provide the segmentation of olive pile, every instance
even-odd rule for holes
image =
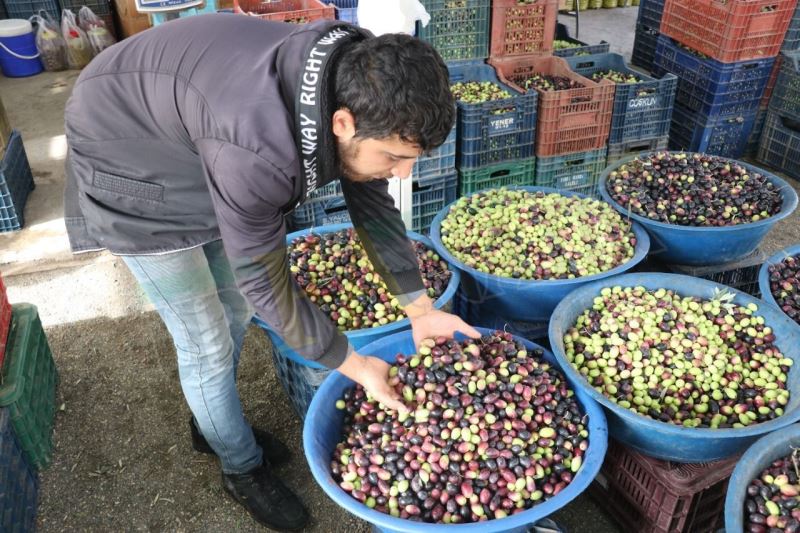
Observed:
[[[527,90],[535,89],[546,92],[580,88],[585,86],[580,83],[567,77],[553,75],[537,74],[523,78],[521,83],[523,88]]]
[[[633,257],[636,240],[629,223],[607,204],[593,199],[502,188],[460,198],[451,208],[441,225],[441,240],[453,255],[468,266],[489,274],[504,277],[533,280],[570,279],[604,272],[623,264]]]
[[[782,415],[791,395],[785,386],[792,360],[784,356],[775,344],[775,335],[762,317],[755,314],[757,307],[754,303],[744,307],[730,303],[733,295],[723,292],[707,301],[694,297],[682,297],[672,290],[649,291],[641,287],[615,287],[603,289],[564,337],[566,357],[594,388],[622,407],[659,421],[691,427],[736,428],[771,420]]]
[[[609,70],[598,71],[591,75],[591,81],[599,81],[605,79],[618,84],[627,84],[638,83],[642,81],[638,76],[609,69]]]
[[[755,479],[751,482],[747,489],[747,496],[745,502],[745,524],[747,533],[800,533],[800,460],[797,449],[793,449],[791,454],[776,460]]]
[[[396,298],[389,294],[385,284],[373,267],[354,229],[350,229],[319,235],[311,234],[293,240],[289,249],[290,271],[296,281],[312,301],[344,331],[382,326],[406,317]],[[446,262],[423,244],[415,241],[414,245],[422,277],[430,297],[435,300],[446,290],[451,275]]]
[[[495,83],[487,81],[485,82],[458,82],[451,85],[451,91],[456,100],[473,105],[491,101],[508,99],[512,97],[513,95]],[[493,114],[503,114],[513,110],[513,108],[494,109]]]
[[[706,154],[675,152],[658,152],[630,161],[609,174],[605,187],[613,199],[622,206],[641,216],[665,223],[687,226],[729,226],[759,221],[779,213],[782,207],[782,194],[764,175],[750,171],[733,161]]]
[[[778,304],[785,313],[796,322],[800,325],[800,256],[789,256],[779,263],[769,266],[769,277],[770,289],[773,296]]]
[[[558,50],[576,48],[583,45],[564,40],[556,39],[553,42],[553,49]]]
[[[403,395],[412,412],[403,415],[381,409],[360,386],[347,391],[336,407],[345,410],[342,442],[337,445],[331,464],[332,476],[346,492],[372,509],[398,517],[427,522],[444,523],[475,522],[504,517],[521,511],[560,493],[580,470],[590,437],[578,404],[561,373],[543,360],[540,349],[530,353],[508,333],[497,331],[478,340],[459,342],[442,338],[424,340],[417,355],[400,356],[390,372],[390,384]]]

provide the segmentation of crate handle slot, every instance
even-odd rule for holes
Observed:
[[[507,176],[511,173],[511,169],[500,169],[490,174],[490,177],[493,178]]]
[[[626,150],[626,152],[651,150],[651,143],[649,142],[642,142],[644,143],[630,145],[628,150]]]
[[[747,63],[749,64],[742,65],[743,69],[746,70],[750,70],[754,69],[759,68],[762,66],[757,63]]]
[[[782,124],[785,128],[789,129],[795,132],[800,132],[800,122],[787,117],[779,116],[780,120]]]
[[[577,64],[576,67],[578,69],[592,68],[596,66],[596,62],[594,61],[586,61]]]
[[[583,165],[585,161],[585,158],[580,158],[582,159],[578,159],[567,161],[564,164],[565,167],[569,167]]]

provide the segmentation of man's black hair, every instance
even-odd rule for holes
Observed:
[[[354,115],[357,137],[383,139],[397,134],[402,141],[418,144],[424,152],[437,147],[445,141],[455,120],[455,103],[449,88],[449,78],[447,68],[438,53],[427,43],[405,34],[387,34],[352,44],[343,52],[336,69],[334,93],[336,102],[335,109],[346,108]]]

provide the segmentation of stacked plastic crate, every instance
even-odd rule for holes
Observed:
[[[2,0],[6,17],[0,17],[1,18],[28,19],[32,16],[38,14],[39,10],[44,10],[57,20],[60,20],[61,10],[61,6],[58,0]]]
[[[327,3],[334,5],[336,9],[336,18],[339,20],[357,25],[358,21],[357,18],[358,0],[329,0]]]
[[[0,102],[0,232],[20,230],[24,224],[24,209],[29,192],[34,188],[32,172],[19,131],[12,130],[1,100]]]
[[[552,56],[525,56],[491,60],[503,81],[528,94],[538,94],[538,110],[535,147],[536,165],[534,185],[578,192],[591,195],[595,194],[597,181],[601,172],[605,166],[614,94],[614,84],[606,80],[594,82],[572,71],[563,58]],[[561,84],[545,89],[540,86],[550,84]]]
[[[606,165],[635,153],[663,149],[667,149],[668,137],[677,82],[677,77],[668,73],[659,79],[654,78],[632,69],[626,65],[621,55],[608,53],[584,57],[575,57],[567,58],[567,62],[573,71],[589,79],[611,78],[615,83],[615,89]]]
[[[781,68],[769,104],[763,131],[760,139],[757,160],[794,178],[800,180],[800,50],[783,52]]]
[[[635,37],[631,63],[644,69],[649,72],[652,70],[653,60],[655,56],[655,52],[664,5],[664,0],[641,0],[638,13],[635,32]]]
[[[740,157],[745,151],[767,83],[798,0],[733,0],[723,3],[712,0],[666,0],[662,17],[652,73],[659,76],[669,72],[679,77],[670,135],[670,148],[703,152],[730,157]]]
[[[36,308],[28,304],[10,305],[4,285],[0,277],[0,531],[35,531],[38,490],[37,472],[50,464],[53,450],[52,434],[56,405],[55,391],[57,379],[56,368]]]

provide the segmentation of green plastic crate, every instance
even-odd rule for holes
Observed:
[[[534,186],[548,187],[590,195],[595,195],[597,182],[606,164],[606,149],[601,149],[564,155],[538,158]]]
[[[417,21],[416,30],[417,37],[430,43],[437,51],[445,61],[457,61],[479,59],[483,59],[489,56],[489,36],[490,4],[489,0],[421,0],[431,19],[426,27]]]
[[[40,470],[48,466],[52,458],[52,432],[56,407],[55,389],[58,377],[52,354],[42,327],[36,307],[30,304],[18,304],[12,306],[12,317],[8,340],[6,357],[0,381],[0,407],[7,407],[11,415],[11,422],[29,466]]]
[[[459,170],[459,196],[471,194],[485,189],[516,185],[518,186],[533,185],[536,157],[498,164],[476,169]]]

